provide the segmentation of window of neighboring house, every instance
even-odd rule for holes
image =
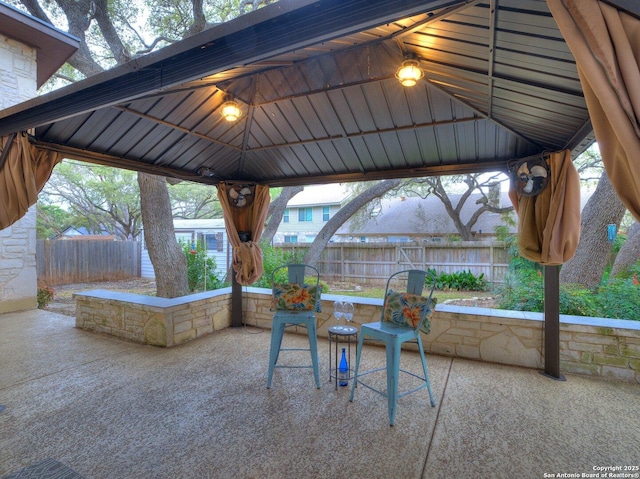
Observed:
[[[284,212],[283,218],[283,222],[285,223],[289,223],[290,221],[290,212],[289,208],[286,208]]]
[[[388,237],[387,240],[389,242],[410,242],[410,239],[407,237],[397,237],[391,236],[393,237]]]
[[[298,211],[298,221],[301,222],[311,222],[312,220],[312,210],[311,206],[306,208],[299,208]]]
[[[298,242],[297,235],[285,235],[284,238],[284,242],[287,243],[296,243]]]
[[[329,206],[323,206],[323,221],[325,222],[329,221],[330,217],[330,210]]]
[[[207,250],[212,251],[223,251],[223,246],[222,233],[217,233],[213,234],[205,234],[204,237]]]

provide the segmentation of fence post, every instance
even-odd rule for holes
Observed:
[[[490,245],[490,276],[489,280],[491,285],[493,286],[494,282],[495,259],[494,256],[494,245],[492,242]]]
[[[53,264],[51,250],[51,241],[47,239],[44,243],[44,248],[43,248],[45,252],[44,257],[45,262],[43,270],[45,271],[46,281],[48,284],[52,284],[53,274]]]

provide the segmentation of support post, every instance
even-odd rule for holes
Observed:
[[[552,266],[544,266],[544,362],[545,360],[544,370],[540,373],[552,379],[564,381],[564,376],[560,374],[560,329],[559,306],[559,274],[560,266],[556,265]]]
[[[242,285],[238,283],[236,279],[235,272],[232,271],[232,312],[231,310],[232,320],[231,327],[241,327],[243,324],[243,310],[242,306],[243,302],[242,293]]]

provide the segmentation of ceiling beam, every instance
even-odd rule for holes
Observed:
[[[41,150],[59,152],[66,158],[106,166],[167,177],[196,182],[210,184],[217,184],[220,180],[215,177],[203,176],[196,173],[191,174],[182,170],[145,163],[140,161],[132,160],[96,152],[53,143],[46,142],[32,138],[30,138],[30,142]]]
[[[567,142],[565,148],[570,150],[573,152],[576,148],[580,148],[583,151],[578,151],[575,153],[579,154],[583,152],[589,146],[595,141],[595,137],[593,137],[593,128],[592,123],[589,117],[582,126],[574,134]],[[585,142],[585,140],[589,135],[591,133],[594,141],[589,141]],[[588,145],[585,145],[586,142]]]
[[[222,146],[239,151],[239,147],[229,144],[208,136],[166,121],[156,117],[134,110],[130,108],[116,105],[113,108],[138,116],[147,120],[176,130],[191,136]]]
[[[496,0],[490,0],[489,15],[489,30],[488,61],[487,83],[488,95],[488,107],[487,116],[492,119],[493,97],[493,91],[494,77],[493,79],[495,56],[495,41],[497,17],[496,8]]]
[[[484,163],[459,165],[437,165],[425,167],[409,169],[391,170],[383,170],[372,172],[368,172],[364,174],[360,173],[337,174],[314,177],[297,177],[277,178],[269,181],[269,187],[297,186],[301,185],[324,184],[343,182],[359,182],[389,179],[455,175],[502,171],[507,172],[507,161],[497,161]]]
[[[257,89],[258,77],[252,77],[251,94],[251,100],[248,105],[248,111],[243,135],[241,153],[238,163],[238,172],[237,177],[240,178],[244,169],[244,165],[249,142],[250,140],[254,114],[256,108],[254,104]]]
[[[482,0],[467,0],[460,4],[454,5],[443,10],[435,14],[428,15],[424,20],[417,22],[410,27],[404,29],[390,35],[388,38],[400,39],[413,33],[430,23],[437,21],[440,21],[460,12],[479,3]]]

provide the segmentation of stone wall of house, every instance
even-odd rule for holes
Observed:
[[[31,47],[0,34],[0,109],[4,109],[25,101],[35,97],[37,93],[37,74],[36,53],[35,49]]]
[[[35,204],[21,220],[0,232],[0,313],[32,309],[37,306],[37,281],[35,256],[36,246],[36,209]],[[0,34],[0,109],[4,109],[37,96],[37,78],[36,51],[32,48]]]
[[[76,327],[108,334],[142,343],[163,346],[177,345],[231,325],[231,292],[228,288],[179,298],[169,299],[105,291],[90,291],[76,294]],[[534,313],[439,305],[432,317],[431,333],[422,337],[426,353],[540,369],[544,369],[543,318],[542,313]],[[566,316],[561,316],[561,372],[585,375],[640,384],[640,321],[615,320]],[[243,312],[246,325],[270,330],[272,322],[271,298],[269,289],[247,288],[243,293]],[[381,299],[351,298],[355,308],[353,324],[358,326],[364,323],[378,321],[381,313]],[[339,296],[323,295],[322,312],[317,313],[318,336],[327,338],[329,327],[336,324],[332,315],[333,303]],[[290,331],[306,335],[306,329],[301,327]]]

